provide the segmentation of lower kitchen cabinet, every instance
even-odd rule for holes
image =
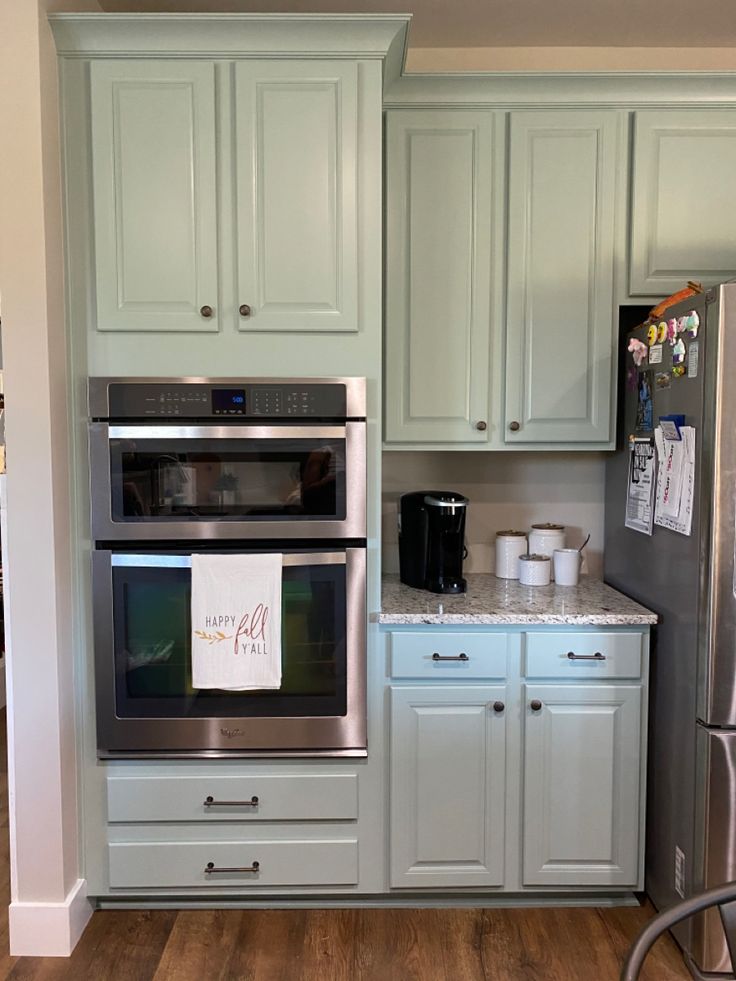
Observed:
[[[393,687],[391,693],[390,883],[392,887],[499,886],[503,885],[504,845],[506,722],[504,685],[481,685],[462,687]]]
[[[640,761],[642,685],[571,685],[525,685],[522,706],[524,733],[523,770],[523,885],[635,886],[638,880],[640,819]]]

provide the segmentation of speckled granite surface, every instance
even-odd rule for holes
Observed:
[[[503,580],[487,574],[467,575],[468,591],[461,595],[440,595],[408,587],[400,583],[398,575],[387,574],[382,579],[382,611],[373,617],[381,624],[559,624],[584,625],[644,625],[657,623],[657,616],[599,580],[582,577],[577,587],[546,586],[538,587],[521,586],[517,580]]]

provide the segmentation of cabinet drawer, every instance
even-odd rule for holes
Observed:
[[[356,839],[324,840],[246,840],[241,841],[139,842],[112,843],[108,846],[110,881],[111,888],[132,888],[155,887],[162,889],[200,887],[204,888],[345,885],[357,884],[358,874],[358,844]],[[205,871],[211,862],[214,868],[233,871]],[[255,862],[258,868],[248,872]]]
[[[593,679],[598,678],[637,678],[641,676],[643,635],[639,633],[598,632],[580,633],[535,632],[526,634],[525,675],[529,678]]]
[[[244,821],[357,819],[357,774],[258,775],[176,776],[126,776],[121,774],[108,776],[108,821],[113,822],[164,821]]]
[[[443,680],[453,678],[472,679],[505,678],[506,672],[507,634],[486,634],[414,632],[408,633],[394,633],[391,637],[391,674],[393,678],[434,679]]]

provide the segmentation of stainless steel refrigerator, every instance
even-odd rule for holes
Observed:
[[[695,313],[698,325],[677,335],[683,346],[676,348],[669,337],[652,339],[647,328],[635,328],[624,341],[620,397],[618,450],[606,463],[605,581],[658,613],[661,621],[653,630],[647,811],[646,889],[657,909],[665,909],[683,898],[736,878],[736,592],[735,563],[736,439],[736,283],[723,285],[666,310],[663,323]],[[695,463],[690,536],[655,524],[651,536],[625,526],[631,462],[630,436],[644,442],[662,416],[681,415],[695,430]],[[694,978],[730,973],[730,962],[717,912],[709,912],[674,930]],[[627,345],[631,337],[646,345],[646,356],[638,367]]]

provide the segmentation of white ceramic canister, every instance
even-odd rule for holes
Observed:
[[[529,537],[529,553],[547,556],[551,559],[555,549],[565,549],[565,527],[561,525],[552,523],[540,523],[532,525]],[[552,570],[552,581],[554,581],[554,570]]]
[[[514,530],[497,531],[495,545],[495,574],[497,578],[514,579],[519,579],[519,557],[527,552],[528,548],[526,533]]]
[[[519,557],[519,580],[522,585],[537,586],[549,585],[551,573],[551,561],[548,555],[526,554]]]
[[[581,553],[579,549],[566,548],[564,549],[556,549],[553,554],[552,567],[556,583],[561,586],[574,586],[578,584],[582,557]]]

